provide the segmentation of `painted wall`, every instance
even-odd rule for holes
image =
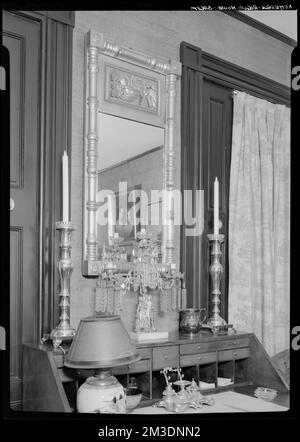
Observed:
[[[200,47],[206,52],[253,71],[288,86],[290,81],[290,63],[291,47],[253,28],[246,24],[220,12],[160,11],[78,11],[76,14],[73,45],[72,143],[71,217],[76,229],[73,236],[72,257],[74,268],[71,280],[71,322],[74,327],[78,325],[80,318],[91,315],[94,308],[94,292],[95,280],[83,278],[81,274],[82,246],[82,205],[83,159],[84,65],[84,35],[90,28],[103,33],[109,40],[159,58],[180,60],[180,42],[185,41]],[[180,187],[180,87],[176,103],[176,111],[178,119],[177,132],[176,162],[177,166],[176,183]],[[128,317],[134,315],[133,297],[124,315]],[[177,231],[176,239],[177,261],[179,258],[179,231]],[[161,322],[158,317],[158,330]]]

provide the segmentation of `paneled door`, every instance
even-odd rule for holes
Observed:
[[[56,265],[58,258],[58,245],[54,221],[61,220],[61,160],[63,152],[66,148],[70,157],[72,66],[72,36],[75,19],[75,11],[3,11],[3,44],[9,52],[10,64],[10,254],[10,364],[11,389],[10,400],[11,408],[22,408],[22,344],[26,342],[34,342],[48,336],[58,320],[57,296],[58,276]]]
[[[232,89],[201,78],[199,94],[196,99],[201,100],[197,115],[192,115],[199,123],[197,140],[193,140],[194,150],[182,149],[183,163],[189,172],[185,178],[186,188],[204,190],[204,219],[202,236],[193,238],[182,238],[182,242],[185,246],[185,255],[181,257],[185,264],[184,270],[187,278],[188,300],[188,307],[210,307],[211,281],[209,274],[209,266],[211,262],[211,245],[206,235],[213,233],[214,182],[216,176],[219,182],[219,203],[220,233],[226,235],[222,249],[223,276],[221,283],[222,302],[220,306],[223,319],[227,316],[227,303],[228,259],[227,247],[228,243],[228,211],[230,167],[232,120]]]
[[[181,158],[181,181],[182,189],[204,190],[203,231],[201,235],[193,237],[186,237],[184,224],[181,233],[181,269],[186,274],[187,300],[188,307],[205,307],[210,316],[211,280],[209,273],[209,268],[211,261],[211,245],[207,237],[208,233],[213,233],[214,182],[216,176],[219,182],[219,197],[220,233],[225,235],[225,239],[222,249],[223,276],[221,282],[222,301],[220,307],[222,318],[227,319],[228,251],[228,213],[231,146],[233,107],[233,89],[208,77],[206,68],[207,60],[200,49],[186,43],[181,44],[181,60],[183,64],[182,87],[182,135]],[[213,67],[217,64],[210,61]]]
[[[228,228],[229,206],[229,193],[230,171],[231,149],[232,125],[233,111],[233,91],[229,88],[204,79],[203,80],[202,125],[202,164],[201,164],[203,180],[202,182],[204,193],[204,230],[202,236],[202,255],[203,263],[207,264],[202,278],[201,305],[209,306],[212,288],[209,273],[209,266],[211,262],[211,245],[206,235],[213,232],[214,187],[214,180],[216,176],[219,181],[219,203],[220,233],[225,235],[224,242],[222,248],[222,255],[223,275],[220,286],[222,297],[222,301],[220,305],[221,315],[223,318],[227,318],[228,280]]]
[[[22,387],[21,385],[22,373],[21,342],[35,341],[37,337],[38,292],[39,213],[39,181],[40,107],[39,103],[40,95],[39,85],[41,52],[40,47],[40,22],[27,19],[20,16],[3,12],[3,45],[9,50],[10,64],[10,234],[10,364],[11,394],[10,401],[13,408],[20,404]]]

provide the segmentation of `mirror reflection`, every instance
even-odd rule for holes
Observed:
[[[136,234],[143,226],[140,221],[140,204],[139,197],[141,189],[148,194],[149,201],[146,208],[148,215],[156,213],[159,221],[161,208],[161,202],[151,203],[151,190],[155,189],[160,190],[163,186],[163,157],[164,135],[165,129],[104,113],[98,113],[98,129],[99,139],[98,143],[97,178],[97,192],[107,188],[115,193],[115,205],[111,206],[107,199],[108,211],[108,225],[97,225],[97,231],[99,248],[109,244],[109,238],[116,234],[123,238],[122,245],[130,247],[136,238]],[[146,228],[156,237],[161,237],[162,227],[158,221],[156,225],[152,225]],[[110,207],[115,215],[116,225],[110,221]],[[124,208],[124,196],[126,200],[127,208]],[[156,208],[151,207],[151,204],[155,204]]]

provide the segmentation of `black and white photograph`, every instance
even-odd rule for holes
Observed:
[[[221,427],[213,425],[224,418],[233,424],[247,418],[250,434],[254,433],[253,423],[268,418],[270,423],[300,422],[296,411],[297,379],[296,353],[300,348],[300,327],[296,285],[291,289],[298,258],[292,253],[298,237],[291,218],[298,203],[294,195],[294,151],[297,147],[296,98],[300,92],[300,62],[298,56],[298,8],[292,4],[252,6],[196,4],[186,5],[181,10],[155,9],[149,2],[148,9],[88,9],[65,4],[60,11],[47,6],[3,5],[2,14],[1,100],[2,141],[1,158],[2,195],[3,280],[0,339],[3,362],[3,418],[13,423],[14,419],[48,419],[51,434],[59,417],[67,434],[73,422],[85,420],[98,431],[86,432],[86,440],[123,440],[166,437],[203,438],[222,435]]]

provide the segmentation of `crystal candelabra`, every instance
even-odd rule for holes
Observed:
[[[135,332],[151,332],[156,331],[153,315],[151,296],[147,292],[148,288],[152,290],[156,289],[162,289],[163,283],[158,264],[158,248],[156,243],[152,240],[151,236],[143,230],[137,234],[137,239],[133,253],[132,260],[133,266],[132,270],[128,273],[126,283],[129,290],[131,286],[134,291],[139,291],[139,296],[135,324]]]
[[[176,271],[176,267],[175,263],[167,265],[160,262],[159,246],[159,242],[153,239],[151,234],[142,229],[138,234],[132,251],[131,262],[127,262],[127,256],[125,248],[121,247],[122,239],[117,234],[112,238],[110,238],[111,246],[108,248],[103,247],[102,255],[99,268],[99,277],[96,285],[96,311],[119,314],[123,306],[123,301],[125,293],[133,289],[134,292],[139,292],[139,297],[136,315],[135,328],[135,333],[146,332],[155,332],[155,328],[153,315],[151,295],[147,291],[157,289],[160,293],[160,310],[164,312],[179,310],[186,307],[186,291],[184,283],[184,275]]]
[[[60,278],[59,307],[59,324],[51,333],[50,338],[53,342],[54,349],[60,345],[62,341],[74,339],[73,338],[75,334],[75,329],[70,326],[70,280],[73,269],[73,266],[71,258],[71,235],[74,230],[73,225],[69,222],[60,221],[56,223],[56,228],[60,233],[60,241],[59,245],[60,251],[60,257],[57,266]]]
[[[128,265],[126,249],[121,246],[123,240],[117,232],[115,235],[110,238],[110,246],[106,248],[105,245],[103,246],[99,269],[99,276],[96,285],[96,311],[106,312],[110,314],[115,314],[119,315],[123,305],[123,299],[126,292],[126,287],[122,270],[126,269],[126,262]]]
[[[164,265],[159,262],[159,249],[157,241],[153,240],[151,234],[142,229],[137,235],[137,239],[133,252],[132,261],[133,267],[128,273],[126,279],[126,286],[128,291],[132,287],[134,291],[139,291],[139,296],[134,329],[135,333],[149,333],[156,331],[154,321],[151,296],[148,292],[148,289],[153,290],[157,289],[161,292],[161,296],[167,296],[174,287],[178,284],[178,280],[184,276],[180,272],[176,272],[176,264]],[[175,289],[172,298],[173,309],[175,310],[178,306],[178,295]]]

